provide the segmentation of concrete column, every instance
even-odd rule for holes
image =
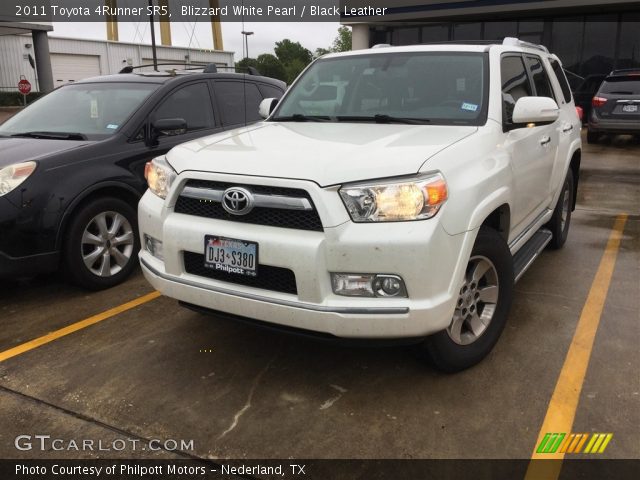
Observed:
[[[370,47],[369,42],[369,24],[353,24],[352,27],[352,50],[367,49]]]
[[[32,34],[37,74],[40,92],[47,93],[53,90],[54,86],[47,33],[46,31],[37,31],[33,30]]]

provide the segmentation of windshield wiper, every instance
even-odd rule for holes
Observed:
[[[385,123],[391,123],[414,124],[416,125],[430,123],[430,119],[421,119],[401,117],[390,116],[385,114],[377,114],[372,116],[341,116],[335,117],[340,121],[347,121]]]
[[[49,139],[72,140],[87,140],[86,135],[80,133],[58,132],[33,131],[31,132],[26,132],[18,133],[10,135],[12,137],[23,137],[43,139]]]
[[[303,122],[307,121],[318,122],[326,122],[330,121],[330,118],[326,116],[311,116],[297,113],[292,115],[288,116],[277,117],[272,120],[277,121],[290,121]]]

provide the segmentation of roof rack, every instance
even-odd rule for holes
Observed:
[[[521,47],[530,48],[542,51],[546,53],[549,53],[548,49],[544,46],[520,40],[514,37],[505,37],[501,45],[508,46],[514,46]]]
[[[452,40],[448,41],[424,42],[419,45],[437,45],[441,44],[454,45],[489,45],[500,44],[500,40]]]
[[[238,71],[245,70],[234,66],[220,66],[212,63],[205,65],[194,65],[186,66],[179,71],[191,71],[202,70],[202,73],[216,73],[220,70],[227,70],[231,69],[235,72],[242,73]],[[158,63],[155,65],[149,64],[134,66],[128,65],[122,68],[118,73],[121,74],[126,74],[133,73],[135,69],[148,68],[153,68],[156,66],[177,66],[182,64],[178,62],[173,63]],[[245,69],[249,75],[259,76],[262,74],[255,68],[250,66]],[[174,74],[178,69],[173,69]],[[166,73],[170,73],[168,70]]]

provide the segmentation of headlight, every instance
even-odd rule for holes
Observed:
[[[144,174],[148,184],[149,189],[158,196],[164,199],[167,195],[173,181],[177,175],[173,169],[166,161],[163,157],[158,157],[145,164],[145,170]]]
[[[14,164],[0,169],[0,197],[10,192],[16,188],[30,176],[36,168],[36,163],[32,161]]]
[[[406,221],[427,219],[434,216],[447,198],[447,185],[441,173],[433,173],[417,177],[383,181],[379,183],[344,185],[339,192],[351,217],[354,222],[371,222]]]

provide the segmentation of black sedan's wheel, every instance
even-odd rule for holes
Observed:
[[[492,349],[504,328],[512,300],[514,279],[513,262],[509,248],[500,234],[491,228],[481,227],[474,245],[460,289],[451,323],[447,329],[427,338],[421,348],[430,356],[437,369],[447,372],[456,372],[470,367],[480,362]]]
[[[588,130],[587,133],[587,143],[590,144],[597,144],[600,137],[599,133]]]
[[[88,203],[75,214],[67,232],[65,248],[65,266],[72,281],[80,286],[95,290],[112,287],[126,279],[137,265],[137,256],[139,245],[135,210],[126,202],[113,198],[101,198]]]
[[[574,189],[573,174],[570,168],[566,176],[560,196],[557,203],[552,217],[547,226],[551,231],[553,235],[552,239],[549,244],[550,248],[555,249],[561,249],[567,240],[570,225],[573,203]]]

